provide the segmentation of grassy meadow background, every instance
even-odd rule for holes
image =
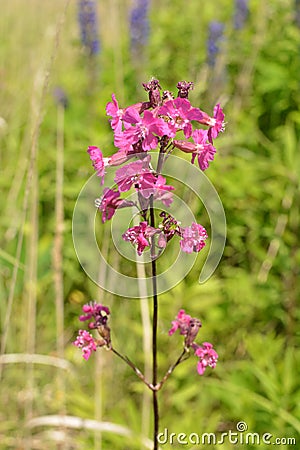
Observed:
[[[174,90],[179,80],[195,81],[195,88],[190,97],[194,105],[210,112],[218,100],[224,108],[227,124],[226,131],[217,141],[218,154],[206,174],[216,187],[224,206],[227,220],[227,242],[221,263],[210,280],[203,285],[198,284],[199,265],[173,290],[161,296],[159,324],[159,369],[161,377],[182,348],[180,337],[168,338],[170,323],[181,307],[204,323],[198,341],[212,341],[220,356],[217,368],[198,377],[195,357],[179,366],[160,393],[161,431],[193,433],[236,431],[236,422],[246,421],[249,432],[270,433],[275,437],[296,437],[297,445],[277,444],[278,449],[298,448],[300,444],[299,337],[299,251],[300,97],[300,12],[293,0],[266,2],[250,0],[248,17],[240,29],[234,27],[234,1],[152,0],[149,13],[149,42],[133,53],[131,48],[129,15],[133,2],[126,0],[97,1],[101,51],[90,57],[82,45],[78,22],[78,3],[74,0],[0,0],[0,159],[1,163],[0,272],[1,355],[0,360],[0,449],[30,449],[119,450],[149,448],[139,437],[151,438],[151,396],[130,369],[108,352],[98,351],[86,363],[72,343],[80,326],[78,316],[84,303],[93,299],[109,305],[113,311],[111,323],[115,346],[134,360],[139,367],[149,372],[150,354],[148,302],[119,298],[100,290],[87,276],[78,263],[72,240],[72,212],[80,190],[93,171],[86,151],[87,145],[99,145],[106,156],[113,152],[113,140],[104,108],[114,91],[122,107],[147,98],[140,84],[154,76],[159,79],[164,89]],[[207,40],[210,21],[222,21],[225,30],[213,65],[207,63]],[[239,446],[226,442],[222,445],[206,447],[227,450],[237,448],[264,448],[255,444]],[[199,222],[210,227],[199,204],[192,205]],[[114,252],[110,257],[118,267],[133,271]],[[57,99],[58,88],[64,91],[68,103],[65,109]],[[178,443],[161,448],[183,448]],[[184,445],[191,449],[200,446]]]

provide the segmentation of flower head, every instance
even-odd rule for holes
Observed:
[[[134,202],[123,199],[120,198],[120,193],[118,190],[114,190],[109,188],[104,188],[103,194],[101,198],[96,199],[95,205],[102,213],[102,222],[104,223],[112,218],[117,208],[122,208],[134,205]]]
[[[184,309],[181,309],[178,313],[176,318],[175,321],[172,321],[172,326],[170,330],[169,329],[169,334],[170,336],[174,334],[177,329],[179,329],[181,335],[187,335],[189,328],[191,317],[190,315],[186,314]]]
[[[212,119],[211,120],[210,127],[208,133],[208,135],[210,142],[217,137],[219,133],[224,131],[225,127],[224,120],[224,114],[220,104],[217,104],[214,108],[214,114]]]
[[[106,111],[107,115],[112,117],[111,122],[111,126],[115,133],[120,133],[122,130],[122,119],[124,112],[124,110],[119,108],[118,102],[116,98],[115,94],[112,94],[112,102],[107,103],[106,107]]]
[[[218,356],[217,352],[213,349],[213,345],[211,343],[205,342],[201,346],[197,346],[196,351],[195,349],[195,354],[199,359],[197,366],[197,370],[199,374],[199,375],[203,375],[204,372],[207,366],[208,367],[215,368],[217,363],[218,357]]]
[[[153,184],[150,192],[154,195],[154,199],[160,200],[165,206],[169,207],[173,201],[173,197],[171,192],[170,191],[174,190],[174,187],[166,184],[166,179],[160,175],[158,175],[158,176]]]
[[[123,118],[124,125],[126,129],[122,134],[117,137],[117,141],[118,147],[127,147],[136,144],[141,140],[142,147],[142,151],[147,151],[156,148],[158,144],[158,137],[160,137],[167,133],[167,127],[165,123],[161,118],[154,116],[153,112],[146,110],[142,118],[134,106],[127,108]]]
[[[208,141],[208,131],[201,129],[197,129],[193,131],[192,137],[195,143],[189,142],[191,141],[175,140],[173,141],[173,145],[186,153],[192,153],[192,157],[191,161],[193,165],[196,157],[197,157],[198,163],[201,170],[206,170],[209,166],[209,161],[213,161],[216,151],[215,147]]]
[[[82,349],[82,355],[85,360],[88,360],[92,352],[92,351],[96,351],[97,347],[97,344],[93,337],[88,331],[84,330],[79,330],[79,333],[76,339],[73,343],[75,346]]]
[[[106,325],[110,312],[109,308],[95,302],[91,302],[89,303],[84,305],[82,309],[85,315],[81,315],[79,318],[80,321],[86,321],[92,319],[93,319],[93,321],[89,323],[89,328],[94,329],[101,325]]]
[[[197,108],[192,107],[188,99],[186,98],[177,97],[176,99],[167,100],[158,110],[158,115],[164,117],[168,127],[168,131],[164,133],[170,137],[175,137],[176,133],[181,130],[183,131],[186,138],[190,137],[192,133],[192,128],[191,121],[193,120],[200,121],[202,117],[202,112]]]
[[[143,221],[138,225],[128,229],[122,236],[123,239],[137,245],[137,251],[138,255],[141,255],[146,247],[150,247],[149,239],[155,234],[161,231],[148,225],[147,221]]]
[[[98,209],[102,211],[102,221],[104,224],[107,220],[111,219],[119,205],[122,200],[120,199],[120,195],[119,191],[115,191],[111,189],[107,188],[105,188],[103,192],[103,195],[101,199],[99,199],[99,203],[96,205]]]
[[[102,152],[101,151],[98,147],[94,146],[89,146],[87,151],[93,164],[93,166],[97,173],[97,176],[101,178],[101,184],[105,183],[104,182],[105,168],[109,163],[109,158],[103,158]]]
[[[205,241],[208,237],[205,228],[201,225],[194,222],[190,227],[186,227],[181,229],[181,236],[182,240],[180,242],[180,246],[183,251],[187,253],[198,252],[205,246]]]

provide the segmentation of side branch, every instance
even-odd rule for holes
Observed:
[[[172,365],[170,367],[161,381],[154,386],[155,391],[159,391],[162,387],[163,385],[175,369],[180,363],[189,358],[190,355],[189,354],[185,347],[181,354],[175,363]]]
[[[146,379],[140,370],[135,366],[133,362],[129,360],[129,358],[124,356],[112,347],[109,349],[120,358],[128,365],[132,368],[135,373],[144,383],[147,387],[153,391],[154,390],[154,386],[146,380]]]

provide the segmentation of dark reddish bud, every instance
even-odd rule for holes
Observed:
[[[181,81],[177,83],[178,93],[178,97],[183,98],[188,98],[189,92],[190,89],[191,91],[194,87],[194,83],[192,82]]]
[[[196,338],[197,335],[200,328],[201,328],[202,324],[200,320],[192,317],[189,323],[188,331],[185,340],[185,347],[188,348],[190,347]]]
[[[161,98],[160,91],[161,87],[158,80],[153,78],[147,83],[143,83],[143,88],[144,86],[145,91],[149,93],[149,99],[151,107],[154,108],[160,105],[161,103]]]

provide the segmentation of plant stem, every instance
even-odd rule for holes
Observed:
[[[151,240],[151,262],[152,276],[153,298],[153,303],[152,344],[152,357],[153,361],[152,374],[152,383],[155,387],[157,383],[157,333],[158,311],[157,281],[156,275],[157,277],[155,254],[155,248],[154,235]],[[158,406],[157,391],[153,389],[153,400],[154,434],[154,450],[158,450],[158,443],[157,439],[159,427],[159,411]],[[150,198],[150,225],[155,228],[155,218],[153,204],[153,195]]]
[[[120,358],[128,365],[129,365],[140,379],[145,383],[147,387],[153,391],[153,386],[147,381],[145,377],[141,372],[134,364],[130,359],[125,356],[124,356],[117,351],[116,349],[111,346],[110,349],[110,350]]]
[[[177,360],[168,370],[165,375],[159,383],[155,385],[156,392],[157,391],[159,391],[177,366],[189,356],[189,354],[186,358],[186,354],[187,352],[185,348],[184,348],[181,354]]]

